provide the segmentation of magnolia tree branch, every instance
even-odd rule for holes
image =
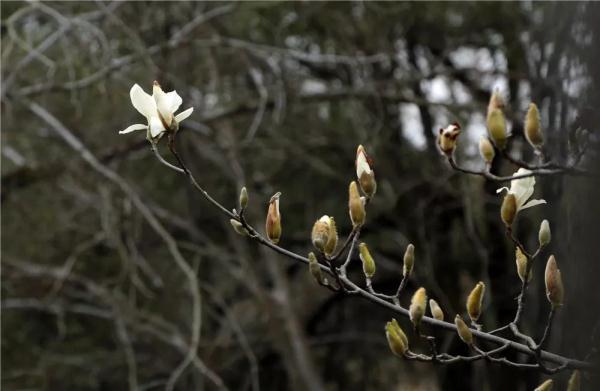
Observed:
[[[488,332],[479,329],[468,328],[476,340],[500,346],[489,351],[485,351],[473,346],[477,354],[473,356],[465,356],[451,355],[447,353],[438,353],[434,336],[420,335],[429,342],[432,355],[416,354],[407,350],[404,358],[421,361],[438,362],[448,364],[464,361],[474,361],[484,359],[492,362],[504,364],[518,368],[540,370],[547,372],[555,372],[568,368],[572,369],[591,370],[593,366],[589,363],[542,350],[543,338],[539,345],[529,345],[495,335],[499,330]],[[353,258],[360,235],[360,226],[353,229],[339,251],[332,257],[325,260],[327,264],[319,262],[318,266],[322,272],[335,280],[339,285],[337,289],[329,284],[325,284],[328,288],[339,291],[347,295],[359,296],[375,304],[402,316],[409,317],[409,310],[400,305],[398,298],[406,283],[404,277],[400,284],[398,290],[391,295],[376,292],[367,280],[367,288],[362,288],[350,279],[347,274],[347,268]],[[235,209],[231,212],[223,205],[210,196],[200,185],[178,154],[175,148],[174,136],[170,136],[169,148],[180,167],[176,167],[159,156],[159,161],[172,170],[186,175],[190,181],[208,201],[220,210],[228,217],[241,224],[248,237],[278,253],[298,262],[309,264],[309,258],[288,250],[273,243],[250,225],[244,217],[242,208],[239,212]],[[520,363],[511,361],[505,358],[498,358],[493,356],[506,350],[510,350],[522,353],[533,358],[536,363]],[[452,323],[424,316],[421,321],[424,325],[456,333],[458,327]],[[544,367],[543,362],[557,364],[555,368],[551,369]],[[347,249],[346,257],[343,263],[338,262]],[[522,294],[527,289],[523,283]],[[509,328],[505,325],[502,329]]]

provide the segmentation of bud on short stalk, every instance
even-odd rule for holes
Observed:
[[[243,236],[249,236],[249,233],[246,228],[244,228],[242,224],[238,221],[234,219],[230,219],[230,223],[235,231],[237,233]]]
[[[551,239],[551,232],[548,220],[543,220],[540,226],[538,237],[540,247],[543,247],[550,243]]]
[[[281,217],[279,209],[279,200],[281,195],[280,191],[271,197],[269,204],[265,227],[267,236],[272,243],[277,244],[280,239],[282,231],[281,221]]]
[[[387,323],[385,328],[386,332],[386,337],[391,351],[396,355],[401,357],[405,354],[408,349],[408,339],[396,320],[392,318],[392,321]]]
[[[433,317],[434,318],[438,320],[443,321],[444,319],[444,314],[441,308],[437,302],[433,299],[430,299],[429,302],[430,310]]]
[[[352,223],[355,228],[363,225],[365,220],[366,214],[364,203],[360,196],[357,183],[354,181],[352,181],[349,186],[349,212]]]
[[[451,157],[456,147],[456,143],[461,131],[461,126],[457,123],[455,123],[450,125],[445,128],[440,128],[438,138],[438,145],[441,151],[449,157]]]
[[[511,227],[514,221],[517,211],[517,207],[516,198],[513,193],[508,193],[504,198],[501,207],[501,217],[503,221],[507,228]]]
[[[241,210],[247,209],[246,208],[248,204],[248,200],[249,200],[247,191],[246,187],[242,187],[241,191],[240,192],[239,201]]]
[[[527,268],[528,260],[527,256],[523,253],[519,247],[517,247],[515,251],[516,262],[517,270],[518,275],[523,283],[525,279],[525,275],[527,274]],[[530,272],[528,276],[527,281],[530,282],[532,278],[533,274]]]
[[[541,129],[541,124],[539,111],[535,103],[530,103],[529,108],[526,115],[525,122],[525,127],[524,132],[527,140],[533,148],[539,150],[543,145],[543,135]]]
[[[462,341],[468,345],[472,345],[473,341],[473,336],[472,332],[461,317],[460,315],[456,315],[455,320],[455,324],[457,328],[457,332]]]
[[[314,253],[310,252],[308,256],[309,262],[309,269],[310,273],[315,280],[320,284],[324,284],[324,278],[320,267],[317,259]]]
[[[467,310],[472,322],[476,322],[479,318],[481,314],[483,299],[485,291],[485,285],[482,281],[478,282],[469,295],[467,301]]]
[[[359,256],[362,262],[363,267],[363,271],[366,277],[370,279],[375,274],[376,268],[375,262],[368,249],[366,243],[359,243]]]
[[[416,291],[412,297],[411,302],[409,309],[409,317],[415,328],[418,328],[426,310],[427,301],[427,297],[425,288],[421,287]]]
[[[494,148],[492,144],[487,137],[482,136],[480,139],[479,144],[479,148],[480,154],[488,167],[492,162],[495,156],[495,152]]]
[[[407,278],[409,277],[412,271],[414,264],[414,248],[415,248],[413,244],[409,244],[406,249],[403,260],[403,275],[406,279]]]
[[[549,301],[554,309],[562,305],[564,300],[564,287],[562,281],[561,273],[557,266],[557,264],[554,255],[551,255],[548,260],[545,271],[545,278],[546,294]]]
[[[503,112],[499,109],[492,109],[488,114],[487,121],[487,125],[488,133],[491,138],[498,149],[503,150],[506,146],[507,136],[506,123],[505,118]]]

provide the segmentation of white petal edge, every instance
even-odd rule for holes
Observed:
[[[170,111],[173,113],[177,111],[181,105],[182,103],[182,99],[175,90],[170,92],[166,93],[166,101]]]
[[[175,118],[177,122],[180,122],[184,120],[189,117],[192,113],[193,111],[193,107],[191,107],[176,115]]]
[[[134,124],[130,126],[123,130],[119,131],[119,134],[125,134],[130,133],[134,131],[141,130],[145,130],[149,127],[147,125],[141,124]]]
[[[156,109],[156,104],[152,96],[146,93],[138,84],[134,84],[130,91],[130,96],[133,106],[137,109],[139,113],[146,117],[152,116]]]
[[[510,191],[511,190],[507,187],[503,187],[496,190],[497,194],[503,192],[501,191],[506,191],[508,194]]]
[[[528,208],[542,204],[546,204],[546,201],[542,199],[543,200],[538,200],[535,199],[531,200],[521,207],[519,210],[523,210]]]

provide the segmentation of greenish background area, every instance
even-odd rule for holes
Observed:
[[[335,294],[315,284],[305,267],[234,233],[226,217],[204,200],[186,179],[157,162],[142,131],[120,136],[117,131],[144,120],[131,105],[128,91],[135,82],[149,92],[155,79],[168,91],[175,89],[195,112],[182,123],[178,139],[179,152],[204,188],[229,209],[236,207],[240,187],[249,188],[248,220],[262,231],[269,197],[281,190],[282,246],[303,255],[311,251],[311,225],[324,213],[335,217],[342,240],[352,229],[347,210],[348,183],[355,178],[354,159],[358,144],[363,144],[373,159],[379,190],[368,208],[363,236],[376,262],[375,289],[392,294],[400,282],[404,249],[410,242],[416,246],[415,270],[401,302],[407,304],[413,291],[423,285],[451,319],[464,312],[465,297],[478,280],[487,284],[482,323],[488,331],[513,319],[520,282],[515,269],[514,247],[506,237],[499,215],[501,184],[453,171],[435,147],[437,130],[457,120],[463,127],[455,157],[464,167],[483,168],[476,144],[485,131],[485,112],[491,91],[497,87],[506,98],[506,112],[512,134],[509,153],[532,162],[536,158],[523,136],[523,117],[530,101],[539,104],[548,155],[565,165],[586,134],[588,149],[581,166],[597,171],[600,115],[600,3],[583,3],[219,2],[30,2],[1,2],[2,64],[2,388],[8,390],[81,390],[162,389],[184,357],[192,332],[190,286],[164,241],[123,189],[97,172],[31,107],[40,107],[63,124],[106,167],[119,175],[169,233],[197,277],[202,300],[199,344],[194,362],[180,376],[175,389],[289,390],[530,390],[547,377],[535,371],[523,371],[483,362],[436,366],[396,359],[387,346],[383,327],[393,314],[362,299]],[[581,360],[598,345],[600,250],[598,223],[600,193],[597,179],[552,176],[538,178],[535,196],[549,202],[520,214],[514,231],[528,249],[535,249],[540,221],[548,218],[554,238],[534,265],[523,329],[539,339],[548,311],[543,280],[545,259],[555,254],[565,282],[566,304],[558,313],[548,345],[550,351]],[[445,352],[468,354],[468,348],[452,333],[428,328]],[[504,160],[496,160],[492,171],[508,176],[517,168]],[[362,287],[364,280],[358,258],[349,267],[350,276]],[[427,352],[427,345],[408,331],[413,350]],[[559,389],[565,386],[569,371],[555,377]],[[407,318],[398,318],[404,330],[412,330]],[[587,389],[593,389],[593,378],[585,377]],[[159,149],[171,160],[163,140]]]

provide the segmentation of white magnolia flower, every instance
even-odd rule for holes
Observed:
[[[121,134],[125,134],[137,130],[147,130],[149,138],[156,138],[168,130],[177,129],[178,123],[190,116],[193,111],[193,106],[176,115],[174,114],[178,109],[182,102],[182,98],[178,95],[176,91],[165,93],[155,80],[153,87],[153,94],[149,96],[137,83],[130,89],[130,97],[133,105],[147,120],[147,124],[134,124],[119,132]]]
[[[504,190],[515,195],[517,207],[517,212],[535,206],[546,203],[546,201],[542,199],[539,200],[535,199],[529,200],[534,191],[535,182],[535,176],[512,180],[510,189],[506,187],[503,187],[497,190],[497,194]],[[531,171],[521,167],[514,175],[514,177],[531,173]]]

